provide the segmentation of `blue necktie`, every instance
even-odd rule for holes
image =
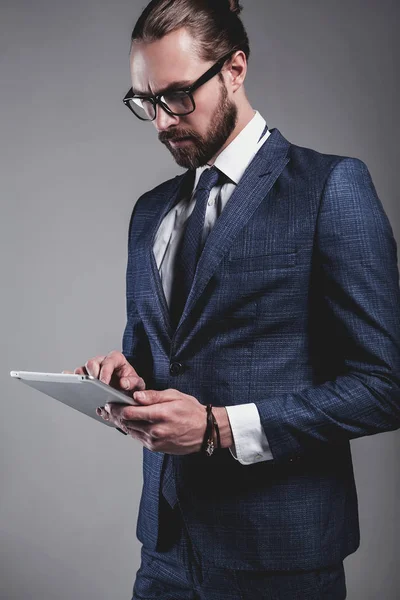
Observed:
[[[198,261],[202,248],[202,238],[206,211],[208,199],[212,188],[217,185],[222,174],[216,167],[212,167],[203,171],[195,191],[196,202],[195,206],[187,222],[185,231],[179,248],[178,248],[174,272],[174,277],[170,307],[171,320],[174,328],[177,326],[187,300],[193,281]]]

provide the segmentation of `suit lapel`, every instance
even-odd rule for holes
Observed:
[[[156,261],[153,250],[155,238],[160,225],[165,216],[182,197],[183,194],[190,193],[194,183],[195,171],[188,171],[181,175],[177,176],[172,182],[169,190],[161,190],[158,196],[153,199],[160,207],[157,213],[157,217],[151,224],[145,233],[143,243],[139,244],[139,253],[136,259],[144,266],[141,270],[142,280],[140,284],[144,291],[151,289],[150,297],[144,292],[151,301],[147,305],[146,315],[153,324],[162,324],[163,327],[158,332],[168,344],[170,342],[173,332],[170,323],[169,311]],[[168,199],[165,201],[166,195]]]
[[[198,263],[198,267],[188,299],[177,329],[178,330],[186,319],[205,288],[212,275],[233,241],[241,229],[249,220],[268,193],[290,159],[287,154],[290,144],[280,133],[278,129],[272,129],[270,136],[253,159],[215,224],[209,235]]]

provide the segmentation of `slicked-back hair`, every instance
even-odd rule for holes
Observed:
[[[236,50],[243,50],[248,61],[250,53],[249,42],[245,28],[239,15],[242,8],[237,0],[151,0],[138,19],[131,36],[131,47],[136,42],[153,42],[178,29],[186,28],[195,40],[195,47],[201,60],[213,62]]]

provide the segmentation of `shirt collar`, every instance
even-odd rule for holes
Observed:
[[[220,154],[216,158],[214,165],[229,178],[229,180],[237,185],[251,161],[260,148],[270,135],[269,129],[262,135],[266,127],[266,121],[258,111],[254,111],[254,116],[244,128]],[[210,165],[206,165],[196,169],[196,173],[194,189],[196,188],[201,174]]]

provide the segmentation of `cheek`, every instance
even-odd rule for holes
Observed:
[[[189,125],[189,119],[194,122],[198,121],[201,126],[205,124],[205,128],[212,121],[213,117],[221,102],[221,90],[219,86],[213,87],[209,87],[205,84],[204,88],[200,88],[195,92],[194,99],[196,107],[195,111],[187,117]]]
[[[200,97],[197,104],[196,102],[196,107],[198,107],[198,114],[202,114],[204,119],[210,121],[213,117],[218,109],[221,101],[220,93],[209,93],[207,94],[203,94],[201,98]]]
[[[197,133],[201,136],[205,136],[208,132],[211,125],[212,125],[213,119],[215,115],[216,107],[211,106],[209,105],[205,106],[199,103],[198,105],[196,102],[196,108],[194,112],[186,117],[185,122],[182,121],[182,126],[192,130]]]

